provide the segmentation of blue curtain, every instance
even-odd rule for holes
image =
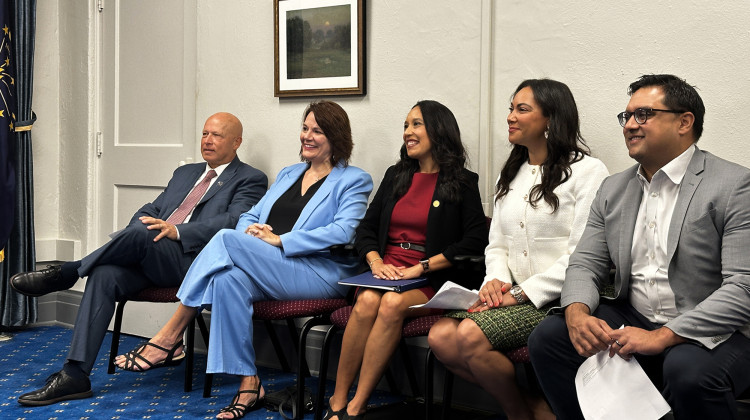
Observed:
[[[13,225],[15,204],[15,166],[11,156],[12,148],[10,144],[14,143],[17,106],[16,101],[15,70],[15,60],[13,52],[10,27],[13,17],[11,1],[2,0],[0,4],[0,60],[0,193],[0,263],[4,260],[4,248],[7,243]]]
[[[33,198],[33,163],[31,133],[31,127],[36,118],[32,110],[33,70],[36,0],[0,0],[2,8],[7,10],[8,6],[12,6],[10,19],[6,18],[1,22],[0,35],[10,33],[10,43],[2,48],[8,48],[10,53],[9,61],[3,61],[15,74],[13,82],[17,107],[13,124],[15,133],[10,138],[8,158],[15,171],[13,221],[5,251],[5,259],[0,265],[0,325],[3,329],[22,326],[36,321],[37,314],[36,299],[28,298],[13,291],[9,284],[9,278],[15,273],[33,270],[35,265]]]

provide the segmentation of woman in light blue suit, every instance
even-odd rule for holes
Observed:
[[[236,228],[220,230],[210,241],[191,266],[178,293],[181,303],[177,311],[166,325],[147,343],[117,359],[118,366],[126,370],[139,371],[175,364],[183,357],[182,335],[188,323],[204,307],[212,310],[207,372],[239,375],[243,377],[238,392],[230,405],[221,410],[217,418],[241,418],[249,411],[260,407],[265,393],[256,369],[252,327],[253,301],[341,297],[347,289],[337,284],[338,279],[356,275],[356,266],[348,266],[337,262],[328,250],[329,246],[350,243],[353,239],[355,230],[364,214],[373,184],[369,174],[348,164],[353,144],[348,116],[340,106],[330,101],[313,102],[306,110],[302,127],[300,156],[304,162],[282,169],[270,189],[257,205],[241,216]]]

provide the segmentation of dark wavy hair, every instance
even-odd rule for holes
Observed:
[[[353,148],[352,133],[348,116],[344,109],[336,103],[331,101],[322,100],[311,102],[303,113],[303,123],[308,115],[312,112],[318,125],[322,130],[328,141],[331,147],[332,154],[330,160],[331,163],[334,167],[339,161],[343,161],[343,165],[347,167]],[[300,158],[302,154],[302,146],[300,146]]]
[[[653,86],[657,86],[661,88],[664,94],[664,103],[667,108],[684,112],[691,112],[695,118],[693,125],[694,143],[702,136],[705,111],[705,106],[700,96],[697,92],[694,86],[688,84],[685,80],[673,75],[666,74],[650,75],[643,75],[629,86],[627,95],[631,95],[638,90],[644,87]]]
[[[564,83],[549,79],[530,79],[522,82],[515,91],[512,98],[523,88],[528,87],[532,90],[535,102],[539,105],[544,116],[548,118],[547,156],[541,167],[542,181],[531,189],[529,201],[534,209],[542,198],[555,212],[559,205],[559,199],[554,192],[555,188],[568,180],[571,174],[571,164],[580,160],[591,153],[580,132],[580,124],[578,111],[572,92]],[[496,200],[505,196],[510,190],[510,185],[523,164],[528,161],[529,155],[526,146],[514,145],[509,156],[502,169],[496,188]]]
[[[462,185],[466,177],[463,171],[468,159],[464,146],[461,140],[459,127],[454,115],[447,107],[437,101],[429,100],[423,100],[416,103],[411,109],[419,107],[431,145],[431,154],[441,173],[442,181],[437,188],[437,196],[445,200],[455,202],[460,201]],[[411,184],[413,174],[419,170],[419,162],[409,157],[404,143],[400,150],[400,159],[395,166],[396,174],[394,180],[394,198],[398,199],[407,192]]]

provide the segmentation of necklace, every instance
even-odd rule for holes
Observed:
[[[326,176],[331,173],[332,168],[327,168],[325,172],[324,173],[319,175],[312,172],[312,168],[310,168],[309,170],[308,168],[308,173],[314,178],[314,182],[318,182],[318,181]]]

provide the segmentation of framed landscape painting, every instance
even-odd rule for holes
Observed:
[[[331,95],[365,95],[364,58],[364,0],[274,0],[275,36],[275,78],[274,93],[276,97],[320,96]]]

